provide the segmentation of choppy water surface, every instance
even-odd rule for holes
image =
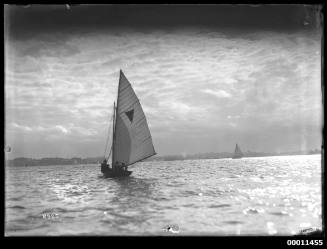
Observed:
[[[198,160],[155,162],[144,162],[132,167],[133,173],[130,178],[118,179],[103,179],[98,165],[35,166],[6,168],[6,208],[5,212],[6,224],[5,231],[6,235],[164,235],[172,234],[166,231],[167,226],[173,226],[179,235],[289,235],[297,233],[302,229],[313,227],[321,228],[321,155],[309,155],[307,156],[291,156],[231,159]]]

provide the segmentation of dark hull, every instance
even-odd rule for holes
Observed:
[[[122,177],[126,177],[130,175],[131,175],[132,171],[116,170],[109,169],[107,172],[103,173],[104,177],[107,178]]]
[[[241,156],[236,156],[232,157],[232,159],[239,159],[243,157]]]

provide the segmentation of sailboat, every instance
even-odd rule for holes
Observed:
[[[243,157],[243,154],[239,146],[238,145],[237,143],[236,145],[233,157],[231,158],[236,159],[238,159]]]
[[[128,176],[133,172],[126,169],[127,167],[152,156],[156,154],[153,144],[151,135],[146,118],[139,100],[134,91],[130,83],[122,71],[120,70],[117,101],[114,105],[113,117],[112,144],[108,159],[112,153],[111,167],[109,166],[104,170],[102,170],[103,163],[101,166],[101,170],[105,177],[119,177]]]

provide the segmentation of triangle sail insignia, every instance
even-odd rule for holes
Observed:
[[[133,122],[134,110],[134,109],[131,110],[124,113],[127,115],[128,119],[129,117],[130,122]]]
[[[148,124],[139,100],[136,95],[128,80],[121,70],[119,81],[115,124],[114,133],[112,163],[114,165],[118,162],[126,165],[130,165],[156,154],[154,148]]]

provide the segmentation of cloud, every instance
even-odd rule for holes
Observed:
[[[13,122],[13,127],[14,127],[20,130],[28,132],[33,130],[31,128],[27,126],[21,125],[14,123]]]
[[[270,146],[267,142],[260,141],[254,130],[263,130],[281,140],[286,128],[293,137],[298,135],[289,128],[300,125],[304,131],[318,139],[309,140],[312,146],[320,143],[319,136],[321,120],[320,55],[320,38],[315,33],[270,33],[235,34],[202,29],[186,29],[173,31],[153,31],[149,32],[121,31],[74,35],[64,34],[62,42],[55,38],[55,34],[35,37],[24,42],[12,41],[6,46],[6,82],[5,87],[6,129],[9,141],[14,141],[17,133],[29,137],[32,132],[34,137],[31,141],[45,141],[44,146],[54,140],[58,145],[60,138],[70,145],[92,141],[99,144],[87,152],[97,156],[105,141],[114,103],[117,96],[119,69],[122,69],[132,85],[143,106],[152,134],[156,146],[160,148],[159,153],[184,150],[182,142],[192,138],[201,140],[203,150],[211,149],[215,141],[228,141],[221,149],[226,150],[236,136],[255,141],[256,137],[261,145],[268,150],[278,146],[277,142]],[[169,139],[176,139],[176,134],[180,135],[180,147],[170,145]],[[291,138],[286,146],[293,147],[295,139]],[[188,151],[195,151],[199,147],[188,145]],[[24,146],[30,146],[29,139],[24,139]],[[83,156],[85,151],[75,152]]]
[[[215,96],[219,98],[228,98],[232,97],[231,94],[230,94],[227,92],[223,90],[218,90],[204,89],[206,90],[201,90],[205,93],[207,93]]]
[[[64,127],[60,125],[56,125],[55,127],[59,130],[65,134],[67,134],[69,131]]]

